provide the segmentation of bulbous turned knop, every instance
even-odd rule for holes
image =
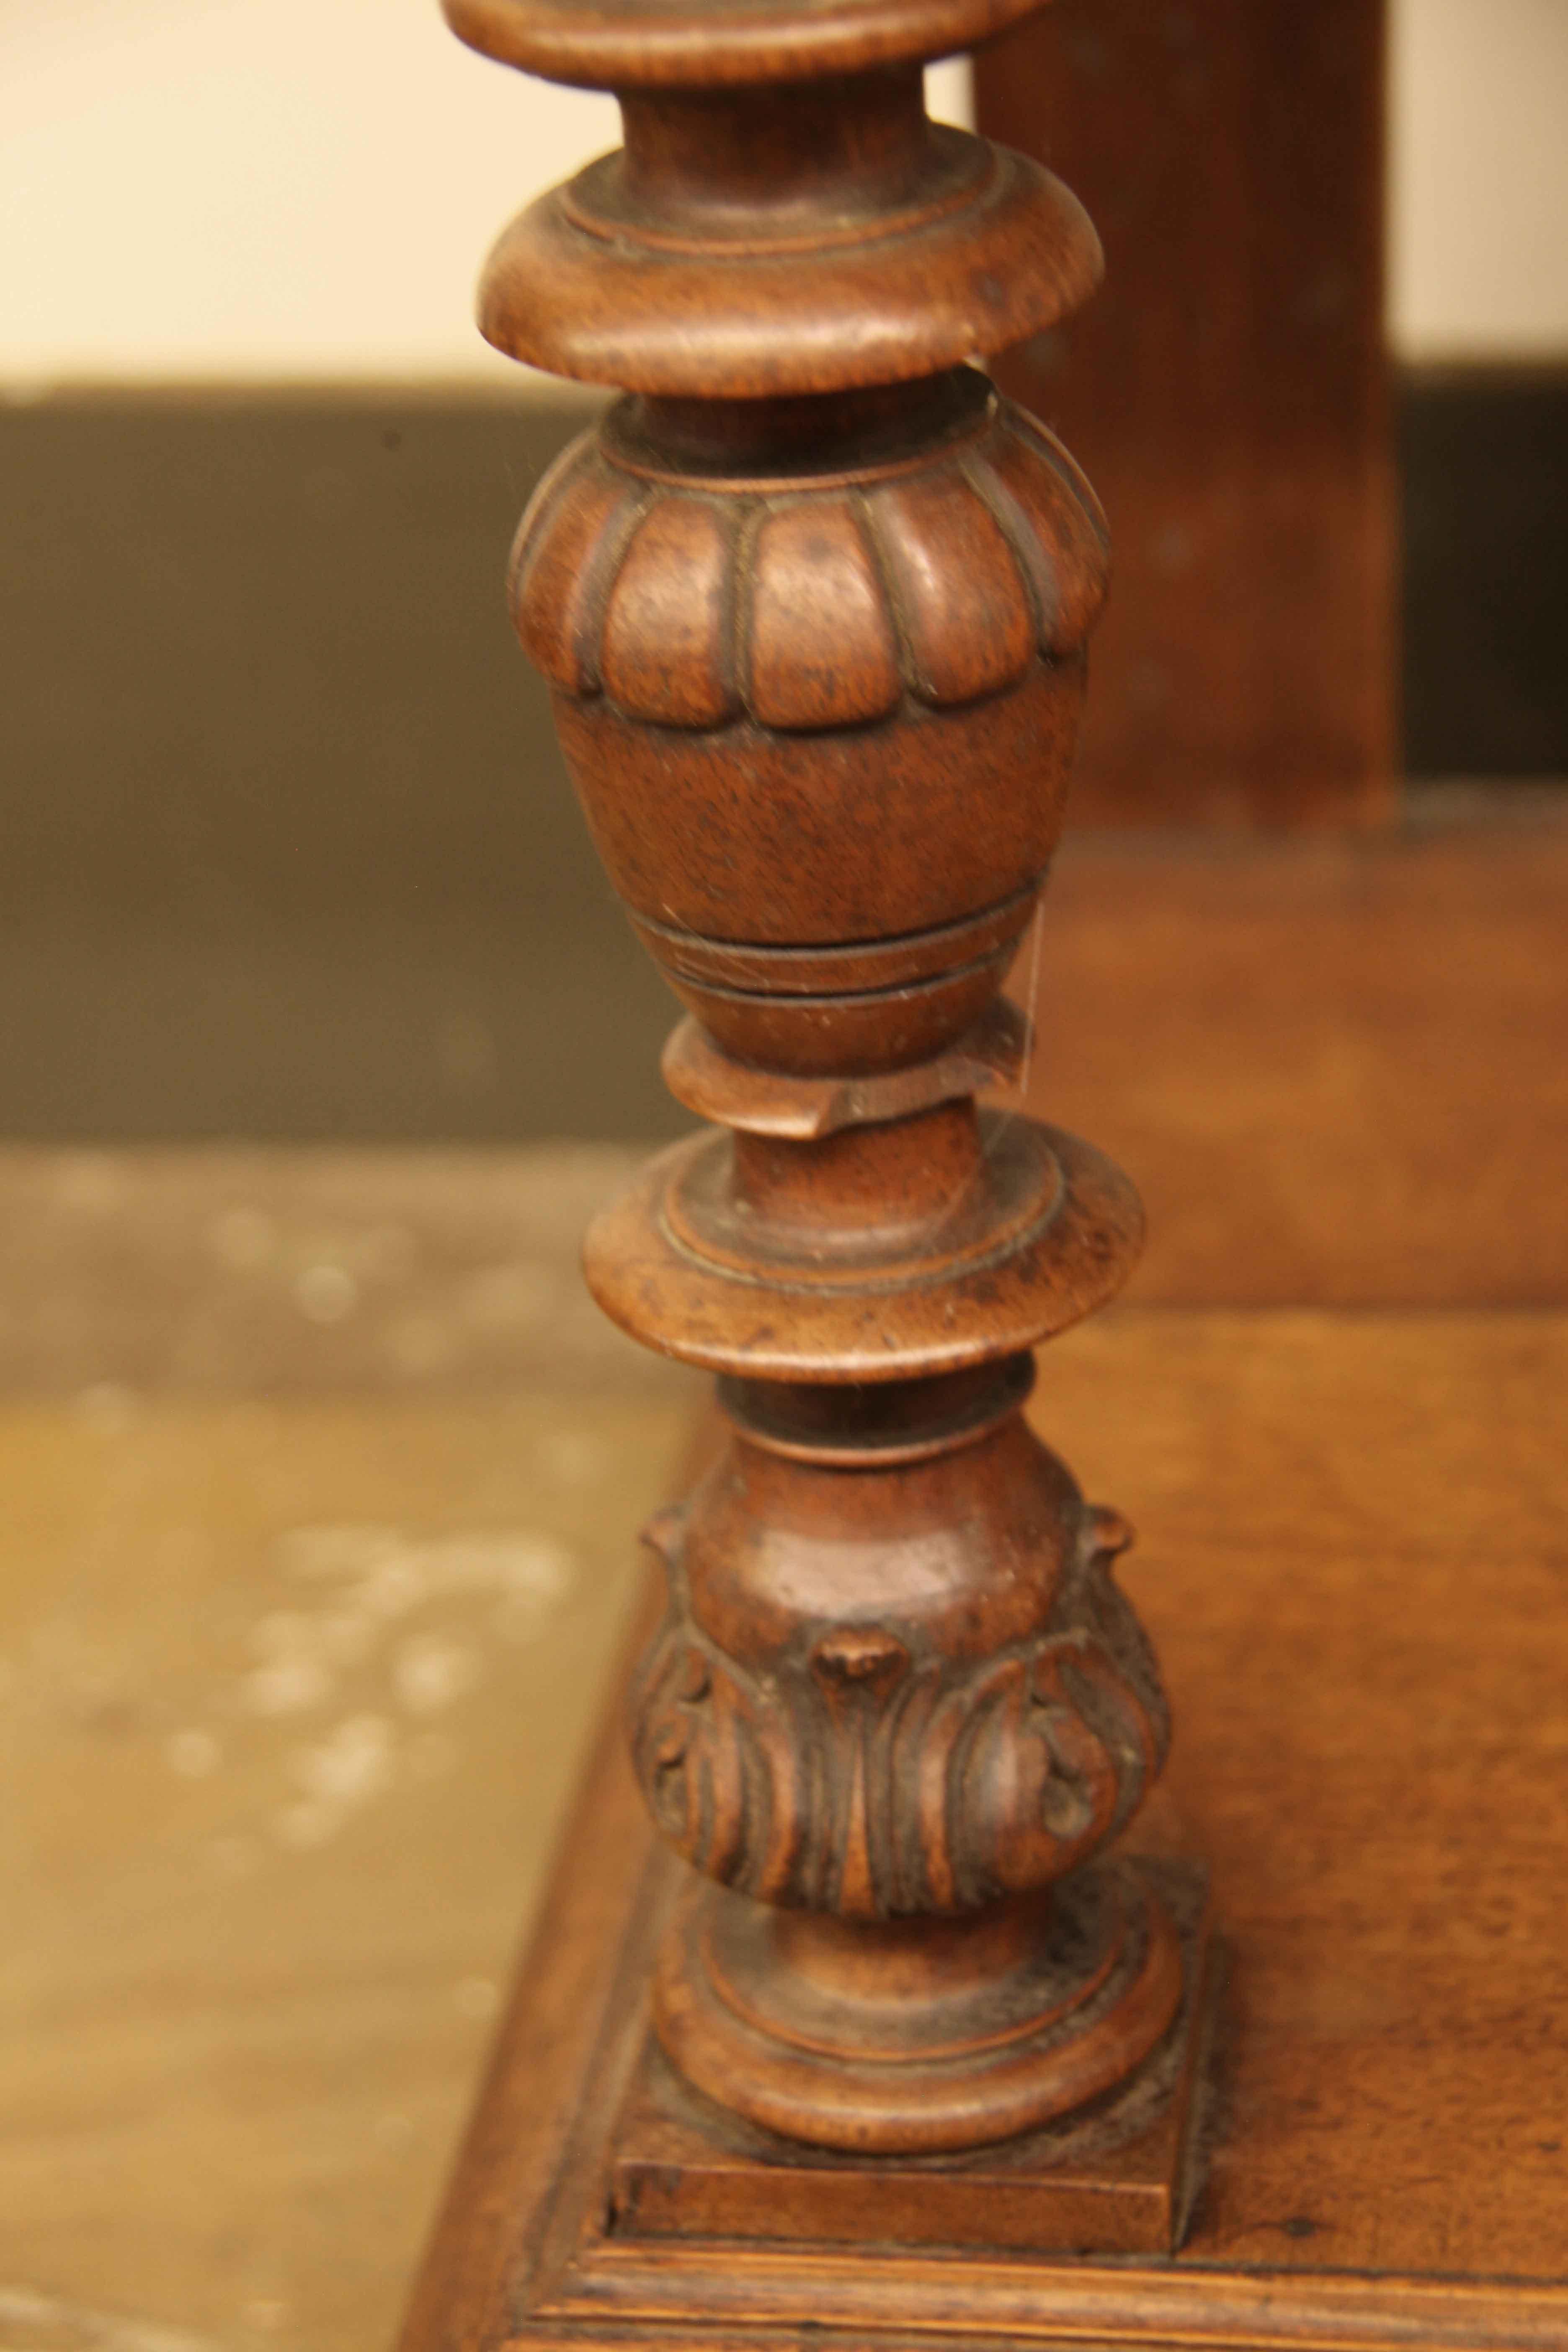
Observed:
[[[961,1913],[1048,1885],[1085,1861],[1129,1820],[1163,1761],[1170,1725],[1152,1655],[1110,1571],[1131,1535],[1117,1515],[1085,1506],[1070,1475],[1015,1416],[977,1444],[864,1481],[737,1444],[680,1512],[665,1515],[652,1530],[668,1580],[668,1612],[642,1668],[632,1714],[634,1759],[661,1832],[708,1875],[766,1902],[862,1918]]]

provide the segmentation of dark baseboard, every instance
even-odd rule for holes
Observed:
[[[498,593],[508,540],[531,488],[591,404],[346,389],[339,393],[85,394],[0,409],[0,754],[5,780],[0,840],[0,1135],[53,1138],[623,1139],[677,1131],[683,1120],[658,1087],[656,1055],[674,1007],[628,933],[590,850],[554,747],[545,698],[515,647]],[[1568,774],[1568,670],[1559,642],[1568,595],[1568,372],[1414,375],[1403,385],[1399,444],[1405,485],[1405,730],[1413,773]]]
[[[518,651],[500,596],[508,541],[535,481],[594,404],[350,391],[79,395],[0,412],[0,618],[5,647],[0,962],[9,1017],[0,1027],[0,1133],[45,1137],[616,1138],[679,1131],[656,1066],[673,1004],[628,931],[589,845],[555,747],[544,691]]]
[[[1568,366],[1531,369],[1491,367],[1411,371],[1402,378],[1398,414],[1404,519],[1403,593],[1405,765],[1411,776],[1568,776],[1568,662],[1563,645],[1568,612]]]

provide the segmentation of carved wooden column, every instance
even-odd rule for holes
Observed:
[[[839,5],[676,5],[658,0],[446,0],[460,36],[512,66],[620,94],[626,145],[521,215],[494,249],[481,290],[483,332],[515,357],[626,393],[542,485],[518,535],[510,589],[520,635],[552,686],[561,737],[597,845],[639,933],[689,1010],[665,1056],[668,1085],[710,1127],[661,1157],[588,1237],[587,1278],[602,1307],[642,1342],[713,1371],[733,1434],[694,1495],[653,1526],[669,1601],[632,1697],[635,1763],[657,1825],[692,1866],[658,1950],[652,2016],[674,2080],[647,2093],[685,2127],[882,2158],[931,2158],[1014,2139],[1136,2092],[1193,2028],[1194,1924],[1170,1875],[1098,1856],[1131,1818],[1164,1756],[1169,1727],[1154,1662],[1111,1573],[1129,1536],[1025,1425],[1034,1347],[1109,1298],[1136,1258],[1142,1212],[1127,1181],[1089,1145],[974,1098],[1017,1068],[1024,1026],[998,994],[1054,853],[1109,558],[1101,512],[1073,461],[976,364],[1056,321],[1092,291],[1100,260],[1093,228],[1070,194],[1040,167],[925,117],[921,64],[1022,17],[1036,0],[839,0]]]

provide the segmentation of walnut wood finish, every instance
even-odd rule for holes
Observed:
[[[668,1882],[626,1760],[616,1696],[411,2312],[405,2352],[637,2344],[710,2348],[814,2337],[900,2352],[912,2346],[1148,2347],[1148,2352],[1560,2352],[1568,2340],[1568,2157],[1561,2091],[1568,2059],[1568,1956],[1561,1923],[1561,1860],[1568,1836],[1563,1553],[1568,1319],[1542,1307],[1318,1310],[1121,1307],[1073,1337],[1051,1417],[1086,1459],[1122,1457],[1124,1424],[1137,1423],[1130,1498],[1166,1530],[1160,1560],[1128,1569],[1190,1731],[1129,1843],[1152,1854],[1180,1850],[1201,1821],[1231,1949],[1213,2154],[1186,2238],[1174,2256],[1053,2260],[1025,2234],[1038,2185],[1004,2147],[934,2169],[804,2158],[796,2169],[710,2135],[700,2155],[674,2111],[634,2093],[630,2154],[618,2105],[641,2042],[647,1954]],[[976,2179],[990,2201],[991,2246],[921,2245],[917,2209],[939,2184],[961,2205]],[[837,2204],[831,2229],[790,2230],[826,2173]],[[695,2242],[668,2226],[677,2200],[706,2202],[710,2233]],[[614,2200],[666,2158],[641,2214]],[[1433,1073],[1433,1108],[1462,1099],[1465,1081]],[[1478,1561],[1484,1564],[1486,1638],[1476,1639]],[[1499,1098],[1527,1065],[1500,1055]],[[889,2169],[898,2182],[898,2221],[887,2228]],[[1453,1273],[1462,1294],[1474,1265],[1460,1249]]]
[[[874,2157],[931,2158],[1031,2133],[1100,2100],[1132,2097],[1162,2050],[1171,2090],[1199,2023],[1200,1929],[1183,1937],[1161,1885],[1091,1861],[1134,1815],[1166,1754],[1169,1720],[1152,1654],[1111,1575],[1131,1530],[1094,1507],[1022,1419],[1036,1345],[1110,1298],[1137,1257],[1142,1214],[1127,1180],[1089,1146],[1017,1114],[976,1110],[976,1087],[1016,1063],[1019,1032],[997,995],[1056,850],[1109,549],[1094,493],[1055,437],[997,394],[977,362],[1051,326],[1092,289],[1100,247],[1077,200],[1042,167],[926,118],[921,64],[1024,13],[955,0],[868,0],[850,9],[447,0],[456,30],[505,63],[620,94],[626,144],[526,210],[495,247],[481,287],[482,330],[504,352],[626,394],[541,485],[518,532],[509,589],[519,635],[550,683],[565,756],[608,873],[689,1014],[668,1060],[680,1098],[721,1123],[662,1156],[588,1237],[588,1284],[604,1309],[643,1343],[717,1372],[731,1438],[693,1493],[652,1528],[668,1606],[631,1698],[636,1767],[656,1824],[691,1865],[653,1968],[654,2022],[677,2074],[721,2109],[782,2140]]]
[[[1121,557],[1116,594],[1097,654],[1098,689],[1085,731],[1077,806],[1082,822],[1362,824],[1387,819],[1395,805],[1397,711],[1393,444],[1384,312],[1386,0],[1190,0],[1178,7],[1132,0],[1062,0],[976,58],[976,110],[980,129],[1060,171],[1089,204],[1109,251],[1107,294],[1079,322],[1045,335],[1005,362],[1002,381],[1066,436],[1087,463],[1110,511]]]

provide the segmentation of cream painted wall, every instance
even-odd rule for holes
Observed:
[[[489,243],[520,204],[620,139],[614,99],[540,85],[471,55],[447,32],[432,0],[36,0],[0,12],[0,373],[16,391],[58,378],[486,376],[515,384],[518,369],[487,350],[471,325],[472,279]],[[933,104],[964,120],[968,77],[961,65],[935,70]]]
[[[1391,123],[1390,312],[1395,347],[1413,359],[1568,358],[1568,0],[1394,0]]]
[[[530,84],[468,54],[445,31],[430,0],[25,0],[0,14],[0,381],[16,397],[59,379],[453,377],[517,382],[516,371],[487,352],[468,323],[471,274],[496,228],[529,195],[617,138],[614,101]],[[1396,0],[1392,331],[1401,352],[1415,357],[1568,352],[1568,0]],[[937,108],[962,120],[967,98],[963,67],[938,68]]]

